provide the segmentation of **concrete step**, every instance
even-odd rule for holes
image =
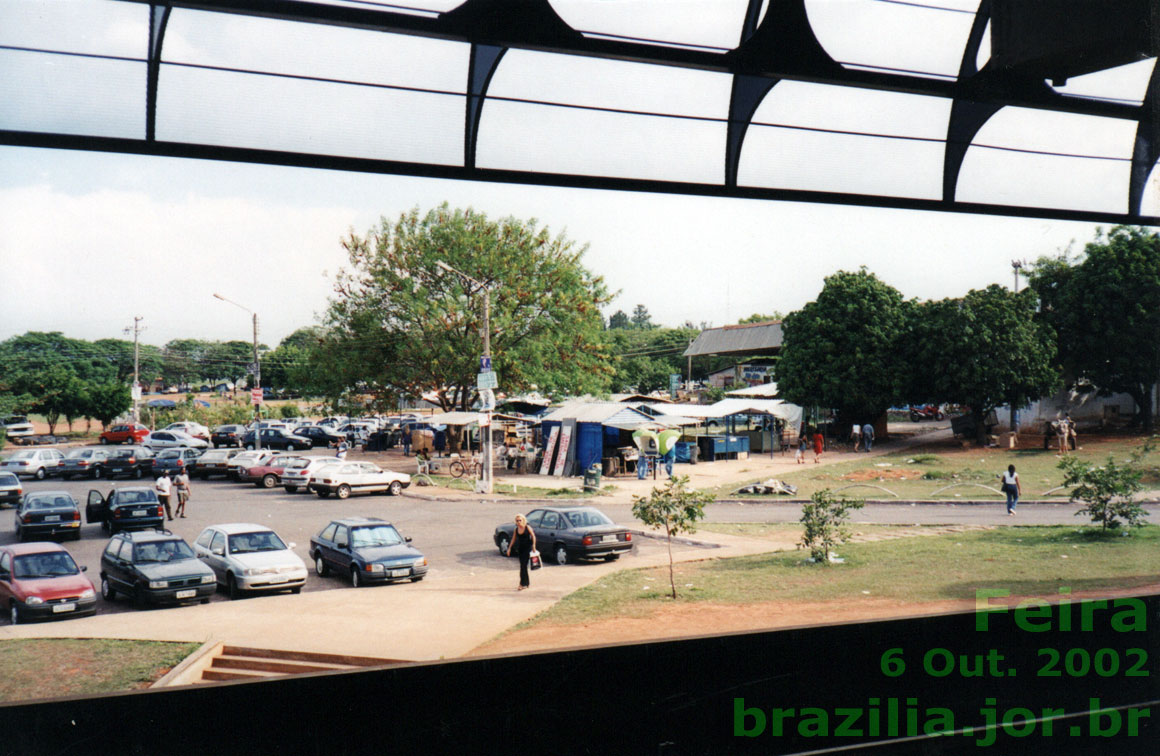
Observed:
[[[295,661],[280,661],[275,659],[232,655],[222,655],[213,660],[211,668],[216,669],[231,669],[262,672],[274,674],[298,674],[319,672],[351,670],[356,668],[349,665],[311,663]]]
[[[380,666],[385,664],[402,663],[407,660],[312,652],[296,651],[289,651],[225,645],[222,650],[222,655],[268,658],[290,661],[297,661],[310,663],[331,664],[355,667]]]
[[[286,651],[237,646],[222,645],[205,664],[197,682],[209,682],[268,679],[272,677],[321,672],[351,671],[356,669],[404,662],[403,660],[301,651]]]
[[[269,679],[277,675],[269,674],[255,671],[241,670],[229,670],[209,668],[202,671],[200,682],[211,682],[245,680],[258,680]]]

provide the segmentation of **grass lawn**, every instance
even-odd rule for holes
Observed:
[[[747,557],[676,564],[678,602],[732,604],[778,601],[817,602],[831,600],[854,600],[865,596],[911,603],[951,599],[973,599],[978,588],[1003,588],[1015,596],[1057,596],[1061,587],[1079,591],[1138,587],[1157,583],[1160,572],[1160,525],[1137,529],[1130,538],[1106,534],[1096,527],[1054,526],[1017,526],[844,545],[838,550],[846,563],[824,566],[807,563],[807,551],[785,551]],[[670,602],[668,566],[617,572],[573,593],[523,626],[541,622],[571,624],[615,616],[641,617]]]
[[[1014,464],[1020,476],[1024,498],[1068,499],[1067,490],[1048,492],[1062,485],[1063,473],[1057,466],[1060,460],[1054,451],[1038,449],[956,448],[944,445],[912,448],[903,453],[874,457],[867,456],[836,464],[823,466],[803,465],[800,469],[781,475],[779,479],[798,487],[796,498],[807,498],[816,491],[827,488],[850,497],[890,500],[892,491],[901,500],[942,500],[991,498],[1001,502],[998,477],[1009,464]],[[1081,439],[1084,447],[1073,454],[1096,464],[1112,454],[1118,462],[1126,461],[1130,453],[1145,442],[1139,436],[1089,436]],[[1156,449],[1141,461],[1145,471],[1143,482],[1146,488],[1155,488],[1160,482],[1160,449]],[[731,491],[762,479],[707,489],[718,498],[753,498],[767,500],[771,497],[733,495]]]
[[[0,702],[104,693],[147,687],[198,648],[199,644],[105,639],[15,639],[0,642]]]
[[[494,494],[510,495],[519,498],[539,498],[584,499],[596,497],[616,491],[616,487],[611,485],[603,486],[599,492],[590,492],[578,488],[562,487],[552,488],[518,485],[497,481],[494,485]],[[456,478],[446,475],[437,475],[430,476],[436,485],[462,491],[474,491],[475,480],[471,478]]]

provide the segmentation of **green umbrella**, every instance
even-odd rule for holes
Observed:
[[[667,429],[660,432],[658,437],[659,448],[662,455],[668,454],[675,446],[682,434],[680,430],[674,429]]]
[[[645,429],[639,429],[633,433],[632,437],[635,444],[642,453],[651,453],[658,448],[658,439],[657,434],[653,431]]]

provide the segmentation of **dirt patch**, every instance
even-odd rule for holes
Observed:
[[[923,474],[922,470],[912,470],[888,468],[877,468],[856,470],[842,475],[840,479],[855,482],[861,482],[875,480],[912,480],[922,478]]]
[[[806,625],[826,625],[974,610],[974,601],[969,599],[914,603],[874,597],[863,597],[832,602],[766,602],[738,605],[728,605],[701,603],[663,605],[645,617],[613,618],[572,625],[542,622],[532,627],[511,633],[477,647],[468,656],[500,654],[699,636],[711,633],[748,632]],[[1153,594],[1160,590],[1159,584],[1117,591],[1075,592],[1072,599]],[[1025,597],[1009,597],[1006,602],[1013,606]]]

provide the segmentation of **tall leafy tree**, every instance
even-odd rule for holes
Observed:
[[[611,330],[620,330],[627,329],[632,327],[632,323],[628,315],[622,310],[617,310],[609,319],[608,328]]]
[[[963,298],[925,302],[914,306],[911,313],[910,334],[900,355],[910,367],[907,394],[912,401],[965,404],[971,408],[980,442],[985,436],[984,416],[997,406],[1008,402],[1018,406],[1057,390],[1060,382],[1053,331],[1035,319],[1035,296],[1029,289],[1017,294],[994,284],[984,289],[971,291]]]
[[[776,370],[779,392],[785,399],[796,404],[837,409],[841,416],[853,420],[871,420],[879,417],[900,396],[905,368],[898,358],[898,350],[906,328],[908,306],[899,292],[863,268],[857,272],[840,271],[826,278],[818,298],[801,309],[786,316],[783,321],[784,344]]]
[[[604,393],[610,377],[600,309],[610,299],[604,282],[580,263],[586,248],[531,221],[506,218],[495,221],[473,210],[452,209],[445,204],[424,214],[414,209],[360,237],[352,233],[343,241],[351,266],[340,274],[325,318],[328,337],[315,353],[327,359],[331,396],[340,386],[367,397],[382,408],[399,396],[432,393],[443,409],[469,409],[475,397],[476,376],[483,347],[482,319],[485,290],[490,296],[491,356],[502,390],[519,391],[535,386],[545,392]],[[441,261],[483,285],[476,285],[439,266]]]
[[[632,327],[642,329],[649,329],[658,327],[652,320],[651,316],[644,304],[637,304],[634,309],[631,318]]]
[[[1103,395],[1122,392],[1131,396],[1139,408],[1145,432],[1152,433],[1155,423],[1150,389],[1160,376],[1160,235],[1139,227],[1118,226],[1087,244],[1081,260],[1075,263],[1066,257],[1041,259],[1031,276],[1031,285],[1040,299],[1043,316],[1057,331],[1061,356],[1071,379],[1090,383]]]

